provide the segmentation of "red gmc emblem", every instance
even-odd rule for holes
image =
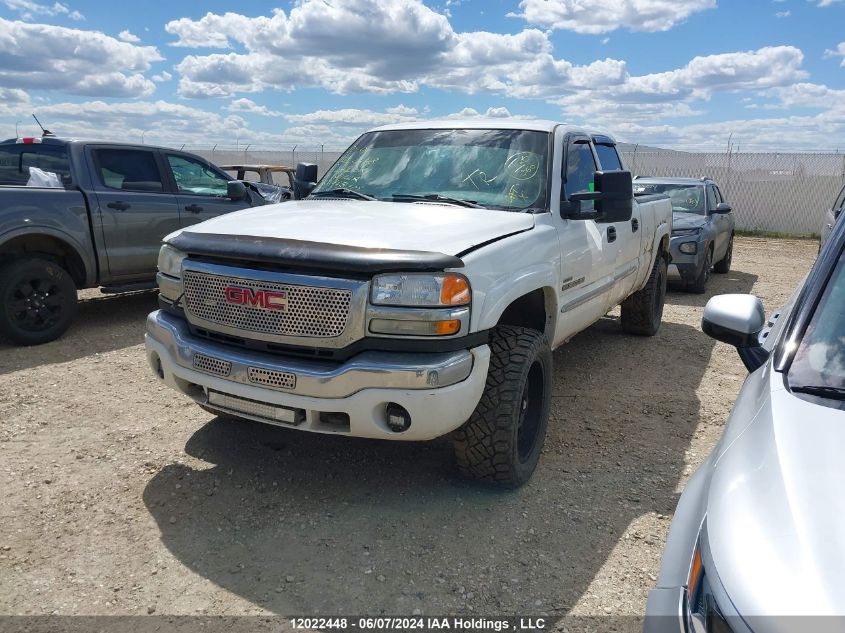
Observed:
[[[248,287],[230,286],[225,289],[225,299],[227,303],[238,305],[257,307],[270,310],[287,310],[288,306],[288,301],[287,294],[283,292],[275,292],[267,290],[256,290]]]

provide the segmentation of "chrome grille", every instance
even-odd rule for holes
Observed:
[[[289,336],[331,338],[341,335],[346,328],[352,295],[352,291],[348,289],[297,285],[245,279],[186,270],[183,274],[186,306],[189,318],[192,314],[202,320],[246,331]],[[234,304],[226,301],[226,288],[231,286],[285,294],[287,301],[285,309],[269,309],[254,305]]]
[[[194,368],[200,371],[225,377],[230,375],[232,366],[230,362],[214,358],[201,353],[195,353],[193,357],[193,364]]]
[[[280,389],[294,389],[296,385],[296,375],[292,373],[280,371],[249,367],[247,372],[249,381],[256,384],[260,384],[271,388]]]

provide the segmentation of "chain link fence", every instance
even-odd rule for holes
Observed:
[[[738,229],[805,235],[818,234],[824,220],[825,211],[831,207],[837,194],[845,182],[845,155],[837,153],[761,153],[757,152],[691,153],[666,150],[639,152],[635,149],[623,152],[632,173],[643,176],[708,177],[715,179],[727,201],[732,204]]]
[[[845,154],[838,153],[686,152],[652,149],[639,152],[635,146],[627,146],[622,152],[633,174],[646,176],[699,177],[707,176],[715,180],[726,198],[733,206],[738,228],[743,230],[773,232],[800,235],[818,234],[825,214],[845,181]],[[200,155],[219,165],[230,164],[269,164],[294,166],[300,162],[317,163],[321,176],[337,159],[343,151],[325,149],[321,145],[280,147],[244,146],[198,146],[184,145],[183,149]]]

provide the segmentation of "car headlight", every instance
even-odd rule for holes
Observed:
[[[688,254],[697,254],[697,242],[685,242],[680,244],[678,248],[681,253]]]
[[[371,289],[371,304],[378,305],[404,307],[450,307],[468,305],[471,300],[471,291],[468,280],[462,275],[452,273],[410,274],[387,274],[374,277]]]
[[[701,228],[689,228],[685,229],[672,229],[672,237],[685,236],[696,235],[701,232]]]
[[[185,258],[186,254],[165,243],[161,248],[159,254],[157,268],[162,274],[177,278],[181,278],[181,270],[182,262]]]
[[[687,588],[686,614],[688,626],[688,630],[692,633],[734,633],[727,619],[722,613],[714,596],[702,562],[700,547],[696,545],[688,579]]]

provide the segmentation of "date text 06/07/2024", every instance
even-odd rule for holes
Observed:
[[[475,617],[471,618],[455,616],[445,617],[431,617],[413,616],[411,617],[363,617],[355,618],[333,617],[295,617],[290,619],[291,627],[296,630],[347,631],[351,630],[402,631],[416,630],[420,631],[437,630],[451,630],[468,632],[483,631],[545,631],[550,621],[543,618],[518,617],[510,618],[491,618]]]

